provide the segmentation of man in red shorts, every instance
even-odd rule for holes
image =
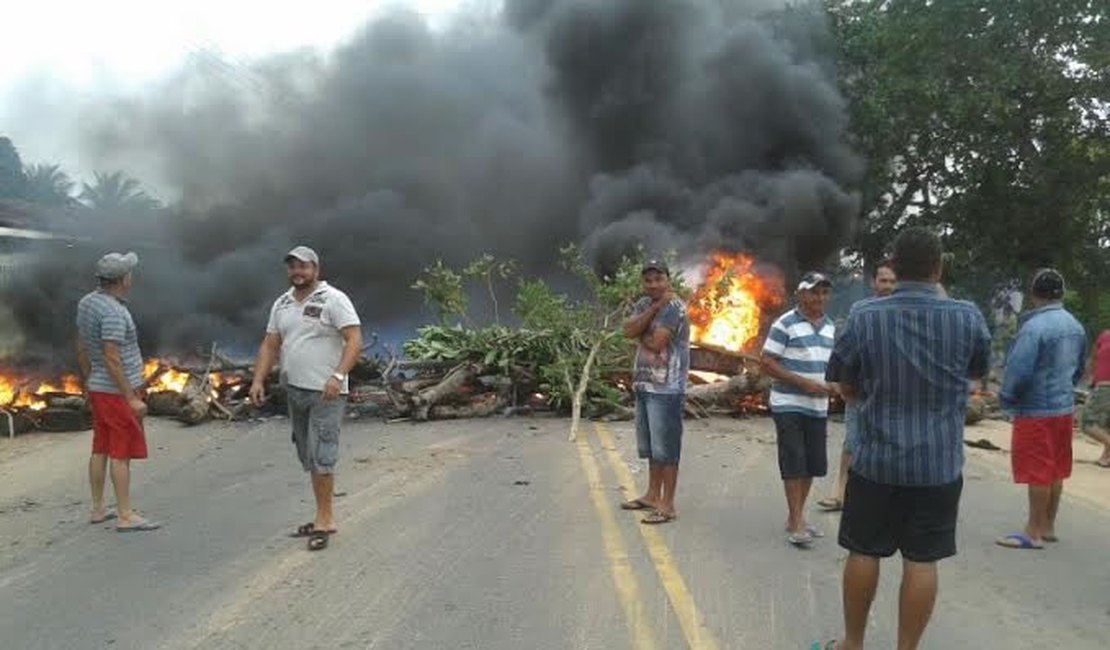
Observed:
[[[996,542],[1003,547],[1021,549],[1041,549],[1045,542],[1056,542],[1055,523],[1062,493],[1063,481],[1071,475],[1074,408],[1074,388],[1081,378],[1084,370],[1086,339],[1084,327],[1061,305],[1065,290],[1064,278],[1057,270],[1041,268],[1033,277],[1029,291],[1033,308],[1023,316],[1006,362],[1005,372],[999,396],[1002,407],[1014,416],[1012,435],[1011,458],[1015,483],[1028,485],[1029,513],[1025,530],[1000,537]]]
[[[135,254],[108,253],[97,262],[96,272],[99,288],[80,299],[77,307],[78,359],[93,414],[94,428],[92,452],[89,464],[92,505],[90,523],[101,523],[118,515],[116,530],[120,532],[148,531],[159,528],[160,524],[144,519],[132,509],[130,498],[130,460],[147,458],[147,447],[142,422],[147,409],[141,397],[143,364],[135,325],[124,300],[132,285],[132,271],[139,261]],[[118,513],[109,513],[105,507],[103,495],[109,458]]]
[[[1103,445],[1103,451],[1096,463],[1099,467],[1110,468],[1110,329],[1106,329],[1097,338],[1089,362],[1089,371],[1092,391],[1084,407],[1081,425],[1085,434]]]

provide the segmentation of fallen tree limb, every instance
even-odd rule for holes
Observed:
[[[414,409],[413,415],[416,420],[428,420],[431,407],[454,395],[465,385],[475,378],[479,370],[476,364],[466,363],[453,368],[437,385],[422,390],[412,397]]]

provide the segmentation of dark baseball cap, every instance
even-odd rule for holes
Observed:
[[[1064,278],[1060,272],[1051,268],[1043,268],[1036,272],[1031,283],[1031,291],[1033,295],[1043,298],[1054,299],[1059,299],[1063,297],[1066,289]]]
[[[832,283],[829,277],[819,272],[811,271],[804,275],[798,285],[797,290],[801,291],[806,290],[810,290],[819,286],[824,286],[831,287]]]
[[[649,271],[657,271],[666,275],[669,277],[670,273],[669,268],[664,261],[657,259],[650,259],[644,263],[641,268],[641,274],[647,273]]]

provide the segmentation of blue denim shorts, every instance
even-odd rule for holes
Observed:
[[[683,417],[685,396],[681,394],[663,394],[637,390],[635,394],[636,412],[635,418],[637,438],[638,456],[660,464],[678,464],[680,458],[683,429]]]

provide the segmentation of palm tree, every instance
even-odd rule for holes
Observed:
[[[25,188],[27,199],[31,202],[49,206],[71,206],[77,202],[72,195],[74,184],[67,174],[60,169],[59,165],[49,165],[39,164],[27,167],[24,174],[26,181]]]
[[[161,207],[161,203],[141,189],[139,181],[126,175],[121,170],[111,173],[95,172],[95,182],[91,185],[85,182],[80,197],[90,208],[107,212],[138,212],[155,210]]]

